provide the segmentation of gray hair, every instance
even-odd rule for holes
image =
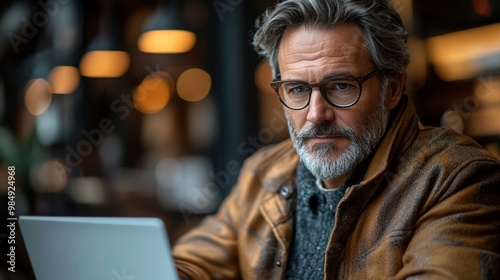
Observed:
[[[304,24],[309,27],[332,27],[341,23],[349,23],[356,24],[363,32],[365,39],[365,46],[373,64],[383,72],[383,76],[387,77],[405,71],[409,61],[407,46],[408,34],[397,11],[390,5],[388,0],[285,0],[276,4],[275,9],[268,9],[256,22],[256,31],[253,38],[253,45],[256,51],[269,60],[274,78],[280,78],[278,59],[278,51],[281,38],[287,27],[296,26]]]

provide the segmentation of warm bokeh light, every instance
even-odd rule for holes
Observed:
[[[263,60],[265,61],[260,62],[255,72],[254,77],[255,82],[258,89],[263,92],[266,93],[274,93],[274,91],[271,87],[270,84],[273,80],[271,67],[267,61],[268,60]]]
[[[59,192],[65,189],[67,185],[68,180],[67,173],[63,164],[56,160],[49,160],[40,166],[37,172],[35,185],[39,192]]]
[[[201,69],[193,68],[186,71],[182,73],[178,79],[177,84],[177,90],[179,97],[189,102],[195,102],[199,101],[203,99],[207,96],[210,91],[211,87],[211,78],[210,74]]]
[[[427,46],[430,60],[436,66],[436,70],[438,74],[442,79],[450,81],[470,78],[480,70],[481,66],[481,60],[491,56],[500,54],[500,24],[493,24],[486,26],[460,31],[438,36],[432,37],[427,40]]]
[[[57,66],[52,69],[49,75],[49,81],[52,88],[52,92],[55,94],[68,94],[74,92],[78,86],[80,82],[80,77],[79,73],[78,68],[70,66]]]
[[[80,71],[82,75],[87,77],[104,78],[110,78],[119,77],[125,74],[129,67],[130,63],[130,57],[127,52],[119,51],[90,51],[84,55],[80,62]]]
[[[141,35],[138,40],[138,47],[142,52],[151,53],[184,53],[190,51],[194,46],[196,42],[196,36],[193,32],[182,30],[151,30],[153,31],[148,31],[142,34]]]
[[[152,114],[158,112],[164,108],[170,100],[171,94],[171,88],[169,82],[169,74],[162,72],[155,72],[145,77],[144,79],[134,92],[134,103],[136,108],[140,111],[146,114]]]
[[[47,110],[51,103],[52,99],[52,91],[49,83],[47,80],[39,78],[29,81],[26,87],[25,94],[25,104],[27,109],[31,114],[35,115],[39,115],[43,113]]]

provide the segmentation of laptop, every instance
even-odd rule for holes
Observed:
[[[174,266],[164,224],[159,218],[116,218],[20,216],[19,221],[20,228],[35,275],[38,280],[87,280],[91,279],[116,280],[139,280],[178,279],[177,273]]]

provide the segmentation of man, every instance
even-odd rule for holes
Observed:
[[[261,150],[247,160],[242,170],[237,184],[216,215],[206,218],[199,226],[182,237],[173,249],[178,272],[187,279],[494,279],[500,279],[500,163],[473,141],[446,128],[428,128],[420,125],[414,109],[404,92],[408,60],[407,47],[407,34],[396,11],[384,0],[285,0],[264,14],[254,37],[254,47],[270,61],[275,79],[272,85],[283,104],[288,122],[291,140]]]

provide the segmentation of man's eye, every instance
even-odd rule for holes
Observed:
[[[340,90],[344,90],[349,89],[349,87],[353,86],[352,85],[347,83],[337,83],[334,85],[334,89]]]
[[[285,92],[289,94],[295,95],[303,93],[308,92],[307,88],[305,85],[299,84],[290,84],[285,86],[286,90]]]
[[[357,82],[346,80],[337,81],[339,80],[335,81],[330,81],[325,84],[325,88],[327,88],[329,92],[333,91],[334,92],[343,92],[347,91],[356,90],[358,87]]]
[[[294,93],[301,93],[306,91],[306,88],[303,86],[298,86],[293,88],[290,90]]]

